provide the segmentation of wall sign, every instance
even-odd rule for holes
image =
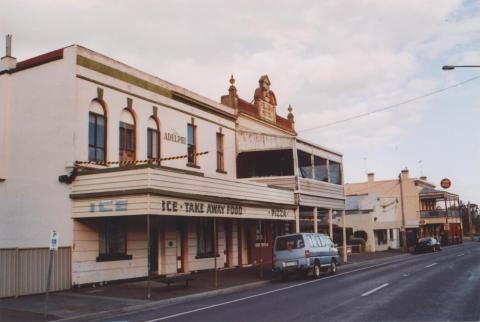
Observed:
[[[105,212],[120,211],[124,211],[128,210],[128,200],[120,199],[122,200],[103,200],[95,202],[90,203],[90,212]]]
[[[242,215],[243,210],[242,206],[229,204],[222,204],[188,201],[182,202],[166,200],[162,200],[161,205],[161,210],[168,212],[183,212],[195,214],[208,214],[231,215]]]
[[[159,209],[161,213],[174,214],[179,215],[206,216],[231,217],[237,217],[237,218],[245,216],[250,217],[248,214],[250,214],[254,208],[233,204],[228,204],[205,202],[200,201],[182,200],[177,199],[173,200],[162,199],[159,203]],[[282,208],[257,208],[255,212],[263,212],[262,218],[270,218],[290,220],[294,220],[294,213],[292,209]]]
[[[177,131],[173,129],[172,128],[171,132],[165,132],[164,135],[164,140],[173,142],[175,143],[186,144],[186,137],[179,135]]]

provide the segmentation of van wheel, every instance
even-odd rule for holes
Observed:
[[[329,271],[331,275],[332,275],[336,274],[337,268],[337,266],[335,260],[332,260],[330,267],[330,270]]]
[[[319,263],[317,261],[314,265],[313,270],[313,276],[316,280],[317,279],[320,277],[321,272],[321,268]]]

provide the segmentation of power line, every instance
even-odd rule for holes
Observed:
[[[388,106],[363,113],[354,116],[339,120],[313,127],[297,131],[300,132],[304,132],[327,127],[365,117],[374,114],[386,111],[397,107],[403,105],[431,96],[435,95],[453,88],[458,87],[465,84],[476,80],[480,78],[480,75],[478,75],[447,87],[435,90],[431,92],[402,101]]]

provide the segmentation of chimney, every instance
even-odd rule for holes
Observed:
[[[12,56],[12,35],[8,34],[6,36],[6,52],[5,56],[0,59],[0,71],[7,70],[15,69],[16,67],[17,62],[16,58]]]
[[[422,176],[418,179],[425,181],[427,181],[427,176]]]
[[[368,173],[367,175],[368,179],[368,183],[370,183],[374,182],[374,173]]]
[[[408,168],[404,168],[406,169],[402,170],[400,175],[401,175],[402,180],[408,180],[409,178],[409,172]]]

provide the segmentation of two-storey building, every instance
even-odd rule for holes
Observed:
[[[277,100],[274,92],[270,89],[271,83],[267,75],[260,77],[258,87],[255,91],[252,100],[243,99],[239,96],[233,75],[230,80],[229,94],[221,97],[222,104],[233,108],[237,115],[236,147],[237,177],[245,182],[256,182],[293,190],[298,214],[291,230],[306,232],[322,232],[328,234],[338,243],[343,244],[345,232],[334,218],[345,214],[345,198],[343,184],[342,154],[300,138],[295,131],[293,109],[289,105],[287,118],[277,115]],[[253,258],[257,257],[260,252],[271,253],[273,235],[267,232],[275,227],[267,228],[264,238],[258,232],[260,227],[250,227],[251,231],[256,230],[257,239],[254,250]]]
[[[168,275],[218,267],[232,267],[253,262],[258,239],[251,227],[263,226],[258,231],[270,234],[283,234],[295,228],[297,206],[293,189],[273,187],[266,183],[237,179],[236,153],[237,139],[237,112],[234,108],[214,101],[80,46],[73,45],[20,62],[16,60],[8,49],[0,64],[0,260],[3,264],[0,279],[0,297],[44,292],[50,233],[54,230],[59,234],[59,251],[55,254],[52,289],[59,290],[82,284],[142,277],[152,274]]]
[[[398,179],[384,180],[375,180],[373,173],[368,174],[368,181],[359,183],[347,183],[345,187],[347,198],[351,201],[346,203],[352,206],[346,220],[348,226],[353,228],[354,232],[363,231],[367,233],[366,240],[371,242],[381,240],[382,247],[376,249],[382,249],[390,246],[391,242],[395,244],[400,233],[400,246],[413,247],[419,238],[431,236],[440,239],[444,245],[462,241],[463,230],[458,209],[458,195],[435,189],[435,185],[428,181],[426,177],[414,178],[410,177],[408,169],[401,171]],[[381,206],[377,210],[377,214],[372,212],[370,216],[357,217],[365,205],[355,204],[355,200],[361,200],[366,201],[374,196]],[[374,211],[375,202],[370,199],[368,210]]]

